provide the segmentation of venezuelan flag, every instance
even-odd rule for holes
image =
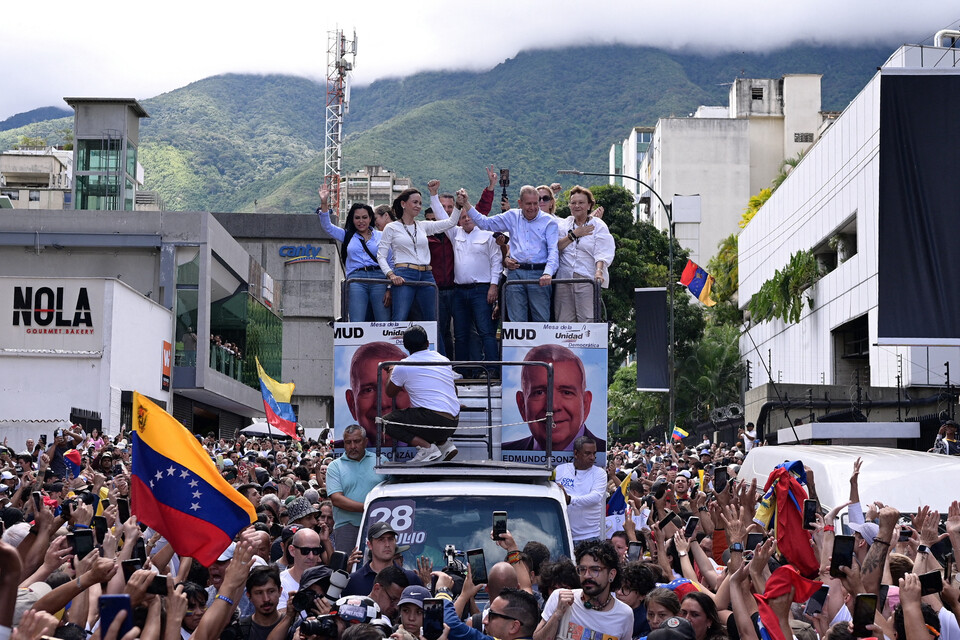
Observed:
[[[680,283],[687,287],[691,294],[697,297],[704,305],[709,307],[713,306],[717,303],[710,297],[713,283],[716,280],[711,276],[701,267],[689,259],[681,276]]]
[[[681,440],[690,434],[684,430],[680,428],[675,426],[672,433],[672,437],[677,440]]]
[[[295,383],[279,383],[267,375],[260,364],[258,358],[256,358],[263,400],[268,424],[275,427],[296,440],[299,440],[296,430],[297,419],[290,402],[295,387]]]
[[[82,458],[80,452],[76,449],[69,449],[63,456],[66,465],[72,474],[72,478],[76,478],[79,476],[82,469]]]
[[[193,435],[168,414],[144,396],[134,391],[134,409],[135,420],[132,443],[131,508],[138,519],[162,534],[179,555],[192,557],[209,567],[229,545],[238,532],[252,523],[256,517],[253,505],[230,485],[219,473],[211,459]]]
[[[625,513],[627,502],[628,491],[631,480],[631,474],[627,475],[608,500],[606,515],[611,516]]]

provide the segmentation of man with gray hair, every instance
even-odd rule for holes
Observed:
[[[586,436],[580,436],[574,442],[574,457],[573,462],[561,464],[556,469],[556,480],[565,494],[572,535],[575,545],[586,540],[602,539],[605,516],[605,507],[607,476],[605,470],[595,465],[597,449],[596,440]]]
[[[537,281],[540,286],[506,286],[504,290],[506,320],[517,322],[549,322],[551,309],[551,288],[552,278],[559,265],[558,240],[558,223],[553,216],[540,210],[539,203],[539,194],[534,186],[526,185],[521,188],[517,208],[489,217],[482,216],[476,209],[469,205],[466,192],[461,189],[457,195],[457,206],[468,213],[475,225],[481,229],[494,232],[509,232],[511,256],[504,261],[507,268],[507,283],[519,280]]]
[[[344,455],[330,463],[327,472],[327,493],[333,507],[335,525],[331,537],[335,549],[349,554],[356,545],[365,499],[368,493],[381,481],[375,470],[376,455],[367,450],[367,438],[365,430],[359,424],[352,424],[345,428],[343,436]]]

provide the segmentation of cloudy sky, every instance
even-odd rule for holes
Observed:
[[[487,69],[525,49],[613,42],[704,51],[771,49],[799,41],[834,44],[930,44],[935,31],[960,25],[960,7],[938,0],[804,0],[776,4],[770,0],[669,0],[655,3],[648,0],[486,0],[478,3],[455,0],[358,1],[284,0],[227,3],[208,0],[145,2],[110,0],[46,0],[0,20],[0,79],[0,120],[20,112],[47,105],[64,107],[63,96],[104,96],[146,99],[212,75],[228,72],[283,73],[323,79],[326,66],[327,31],[338,27],[359,37],[354,83],[360,86],[382,77],[400,76],[426,69]]]

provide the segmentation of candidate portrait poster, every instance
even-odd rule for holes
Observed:
[[[597,443],[597,464],[605,467],[607,431],[607,354],[608,326],[603,323],[504,323],[502,330],[502,359],[509,362],[532,361],[550,362],[554,368],[554,384],[553,399],[554,423],[552,435],[553,465],[571,461],[573,457],[573,442],[580,435],[591,436]],[[538,366],[504,366],[502,374],[502,423],[508,426],[501,428],[501,457],[503,461],[536,464],[545,464],[546,427],[542,420],[547,410],[546,369]]]
[[[380,362],[400,361],[409,355],[403,346],[403,331],[416,323],[426,329],[431,349],[435,349],[436,337],[436,321],[424,322],[339,322],[334,324],[334,428],[335,456],[343,453],[342,441],[345,428],[352,424],[360,424],[368,434],[368,448],[375,450],[377,442],[377,370]],[[409,399],[404,391],[395,398],[389,398],[385,392],[386,373],[381,388],[381,409],[384,416],[394,409],[410,408]],[[396,453],[399,462],[416,456],[416,447],[401,446]],[[384,432],[382,453],[393,460],[393,442]]]

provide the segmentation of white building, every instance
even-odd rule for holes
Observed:
[[[739,230],[738,223],[750,197],[769,186],[778,173],[782,162],[807,149],[820,133],[825,116],[820,110],[820,75],[794,74],[777,79],[756,79],[738,78],[731,87],[728,107],[702,106],[689,117],[661,117],[654,128],[635,128],[627,139],[613,146],[610,153],[610,172],[637,176],[669,203],[674,195],[701,195],[701,222],[697,224],[676,224],[676,236],[681,245],[690,250],[692,260],[704,266],[714,255],[719,241]],[[663,230],[667,227],[666,215],[659,201],[643,187],[627,179],[622,185],[637,194],[647,205],[648,219]],[[621,184],[617,178],[610,183]]]
[[[883,172],[881,160],[887,151],[896,154],[945,145],[956,125],[956,116],[924,117],[914,108],[950,110],[949,91],[960,91],[957,50],[906,45],[897,51],[814,145],[739,237],[739,299],[744,310],[753,295],[799,250],[813,250],[826,273],[809,291],[814,307],[806,307],[798,324],[789,324],[777,319],[751,326],[741,340],[741,353],[752,369],[752,388],[747,394],[746,419],[757,420],[761,407],[786,396],[794,402],[791,420],[831,411],[820,400],[830,397],[833,411],[856,406],[858,391],[860,406],[879,409],[870,420],[928,417],[935,431],[937,413],[952,408],[945,396],[911,406],[897,391],[898,382],[915,399],[945,391],[947,362],[955,380],[960,371],[960,348],[953,346],[894,346],[908,344],[958,344],[960,337],[957,321],[959,307],[940,309],[935,298],[916,305],[911,298],[929,276],[921,271],[893,266],[918,258],[955,275],[956,234],[939,232],[934,225],[926,242],[943,242],[937,249],[906,237],[884,237],[880,230],[887,221],[925,229],[932,217],[953,216],[946,226],[956,228],[956,192],[942,208],[923,202],[926,189],[954,189],[960,154],[938,154],[922,165],[922,152],[905,160],[912,171]],[[877,330],[885,311],[899,310],[900,305],[913,307],[919,318],[936,315],[946,328],[937,339],[891,338]],[[940,82],[932,92],[908,99],[907,118],[887,106],[882,109],[881,86],[885,79],[910,76]],[[880,127],[885,111],[901,130],[908,124],[926,126],[926,135],[902,145],[889,128]],[[921,442],[906,443],[926,448],[932,445],[931,427],[922,421]],[[891,187],[905,193],[906,207],[891,203]],[[782,411],[772,410],[773,428],[787,425]],[[807,410],[801,407],[806,397],[819,400]],[[767,384],[766,365],[776,385]],[[956,286],[945,286],[949,296]],[[898,278],[901,286],[889,284]],[[763,431],[772,432],[768,422]]]

